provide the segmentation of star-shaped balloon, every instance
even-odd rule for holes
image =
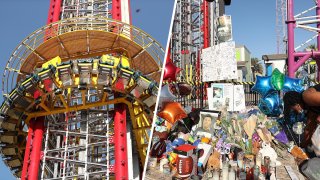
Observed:
[[[176,78],[177,74],[182,70],[174,65],[176,64],[174,64],[170,61],[168,62],[167,62],[165,66],[163,80],[167,80],[176,81]]]
[[[304,89],[302,85],[302,80],[300,79],[295,78],[291,78],[287,76],[286,75],[284,82],[283,91],[286,92],[291,91],[302,92]]]
[[[256,76],[256,80],[255,84],[252,88],[251,90],[256,92],[260,94],[263,98],[264,97],[272,92],[276,91],[275,90],[272,85],[271,80],[271,76],[265,76],[267,77],[261,76]]]
[[[163,118],[169,122],[169,123],[174,124],[177,120],[182,119],[187,117],[187,115],[183,108],[182,107],[180,103],[176,102],[168,102],[170,103],[165,103],[165,104],[162,109],[158,114],[159,117]]]
[[[280,99],[279,95],[276,93],[273,93],[269,94],[265,97],[260,99],[260,101],[258,105],[259,108],[264,114],[274,116],[279,116],[283,111],[283,104],[281,100]]]
[[[277,68],[273,70],[271,78],[271,82],[274,88],[274,89],[279,90],[281,90],[282,89],[284,85],[285,75],[282,73],[277,69]]]

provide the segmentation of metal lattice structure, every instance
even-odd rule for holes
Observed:
[[[56,121],[48,120],[47,129],[45,135],[45,145],[43,157],[44,160],[42,164],[41,179],[66,178],[77,178],[90,179],[94,178],[99,179],[108,179],[114,171],[112,165],[110,165],[114,159],[112,142],[113,126],[112,120],[113,118],[110,113],[110,109],[106,106],[98,110],[88,110],[55,115]],[[58,116],[66,116],[67,121],[61,121],[62,118]]]
[[[287,15],[288,47],[287,45],[288,51],[288,75],[291,77],[295,77],[295,73],[298,69],[301,66],[308,60],[311,58],[315,59],[319,68],[320,65],[318,60],[320,57],[320,38],[319,34],[320,30],[320,0],[316,0],[312,1],[315,5],[306,10],[294,15],[294,0],[287,0]],[[315,34],[310,38],[304,42],[297,46],[295,46],[295,35],[294,31],[296,27],[308,31],[312,32]],[[316,40],[318,45],[316,46],[317,50],[305,51],[307,50],[301,49]],[[317,15],[310,14],[313,11]],[[318,69],[318,78],[320,77],[319,74],[320,74]]]
[[[206,101],[205,89],[206,85],[201,80],[201,66],[200,59],[201,49],[218,44],[217,31],[217,18],[219,15],[222,2],[216,1],[210,2],[203,0],[178,0],[177,2],[174,19],[170,47],[170,58],[182,71],[178,78],[178,82],[185,82],[193,86],[193,93],[188,97],[181,97],[178,101],[185,105],[199,108],[205,107],[207,102]]]
[[[113,178],[120,179],[133,179],[139,177],[145,160],[154,108],[156,102],[164,51],[157,41],[141,30],[129,24],[108,18],[110,14],[111,1],[91,0],[86,1],[76,0],[51,0],[48,20],[49,24],[35,31],[22,41],[16,48],[8,61],[3,74],[2,83],[2,92],[5,98],[0,109],[0,126],[2,130],[0,136],[2,157],[15,176],[24,179],[105,179]],[[122,6],[118,1],[114,7]]]
[[[287,33],[285,24],[287,15],[287,7],[286,0],[276,0],[276,25],[277,43],[277,54],[285,54],[287,45],[286,43],[287,41]]]
[[[62,10],[61,15],[61,20],[76,17],[99,16],[110,18],[112,17],[111,10],[112,1],[110,0],[64,0],[61,9]]]

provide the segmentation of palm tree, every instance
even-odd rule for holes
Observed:
[[[262,66],[264,66],[262,62],[261,64],[261,60],[257,59],[259,58],[254,57],[252,58],[251,59],[251,63],[253,67],[252,71],[253,71],[254,76],[254,80],[255,80],[255,76],[258,75],[262,75],[263,77],[264,73],[263,75],[264,71],[264,67]]]

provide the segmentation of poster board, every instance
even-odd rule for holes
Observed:
[[[244,89],[243,85],[232,85],[234,86],[233,91],[233,100],[234,104],[233,107],[233,111],[241,111],[245,110],[246,106],[245,108],[245,98]]]
[[[241,111],[245,109],[245,98],[243,85],[234,85],[230,83],[212,83],[210,88],[207,88],[209,110],[221,110],[221,107],[227,106],[227,110],[230,111]]]
[[[224,80],[238,79],[237,68],[237,64],[235,56],[235,42],[231,41],[229,42],[225,42],[202,50],[201,59],[202,57],[202,81],[205,82]]]

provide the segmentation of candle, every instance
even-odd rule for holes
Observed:
[[[264,165],[266,172],[266,179],[270,179],[270,165],[271,161],[269,156],[265,156],[264,159]]]
[[[167,158],[164,158],[160,160],[160,171],[163,172],[164,172],[164,165],[168,164],[169,162]]]
[[[259,180],[260,170],[260,168],[257,164],[254,168],[254,180]]]
[[[243,152],[239,152],[237,155],[237,162],[240,169],[243,169],[244,167],[243,161],[244,155],[244,153]]]
[[[229,169],[229,173],[228,174],[229,180],[236,180],[236,169],[235,171],[236,166],[231,166]]]
[[[214,169],[213,174],[212,180],[213,179],[214,180],[219,180],[220,178],[220,174],[219,169]]]
[[[259,166],[257,167],[261,168],[261,164],[262,154],[259,152],[256,156],[256,166]]]
[[[149,159],[148,166],[149,167],[155,168],[157,165],[157,158],[150,157]]]
[[[246,173],[244,169],[240,171],[239,176],[239,180],[246,180]]]
[[[254,179],[253,168],[247,168],[246,174],[247,172],[246,176],[246,180],[249,180]]]
[[[264,156],[264,166],[268,168],[269,168],[270,164],[271,161],[269,156]]]
[[[272,161],[270,163],[270,176],[271,174],[270,179],[271,180],[276,180],[276,163]]]
[[[222,174],[222,180],[228,180],[229,178],[229,164],[226,162],[223,163]]]

